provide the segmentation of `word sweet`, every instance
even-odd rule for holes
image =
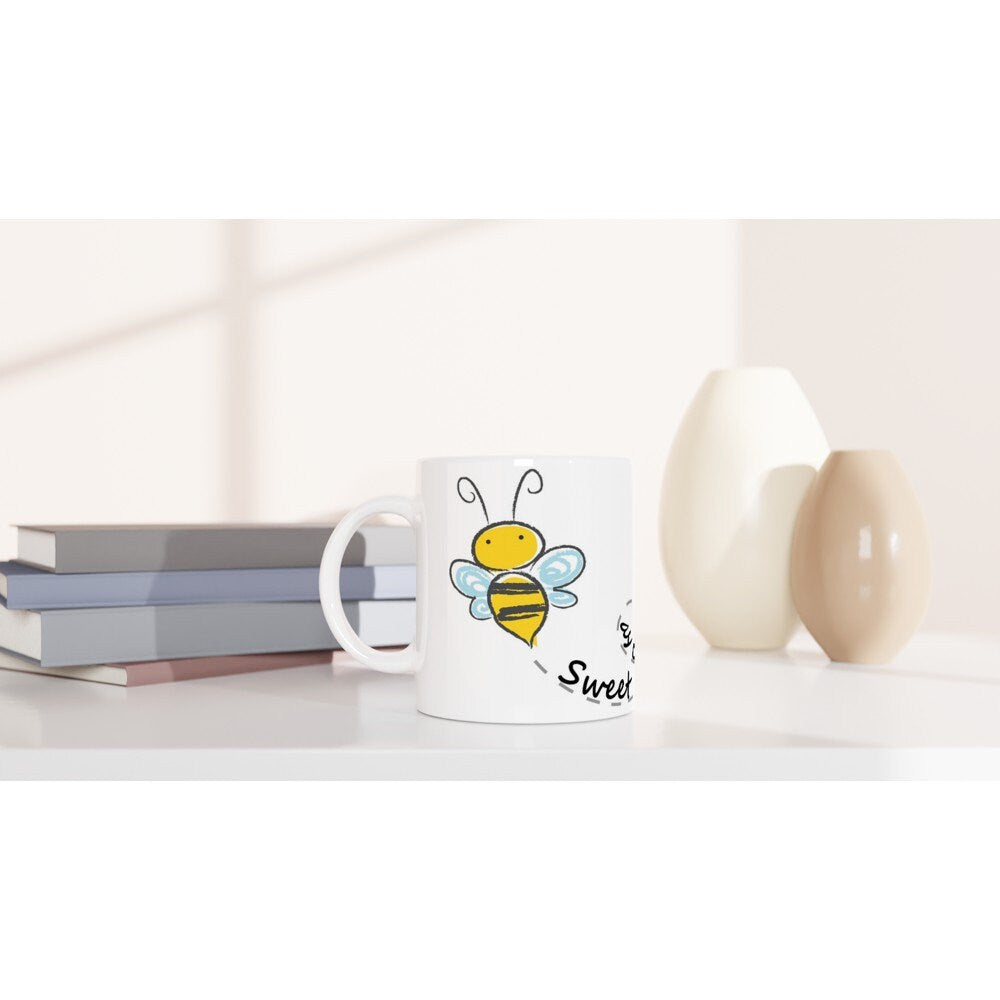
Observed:
[[[590,677],[581,675],[588,669],[586,662],[579,660],[571,660],[567,667],[570,677],[558,676],[559,682],[569,688],[573,688],[582,682],[581,690],[584,695],[596,700],[602,696],[609,701],[619,702],[624,699],[631,700],[630,688],[633,679],[629,670],[626,678],[597,681]]]

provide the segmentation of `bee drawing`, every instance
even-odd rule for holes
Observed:
[[[582,575],[586,562],[584,554],[578,547],[565,545],[546,550],[544,537],[538,529],[517,519],[517,504],[523,486],[529,494],[538,494],[543,488],[542,475],[535,469],[529,469],[522,475],[514,494],[511,520],[491,522],[481,493],[470,477],[462,476],[456,484],[459,496],[465,503],[481,503],[486,525],[473,538],[471,548],[473,561],[455,559],[450,566],[451,581],[457,591],[470,600],[469,611],[474,620],[491,619],[503,629],[533,648],[551,608],[569,608],[577,603],[577,595],[564,588]],[[538,480],[534,490],[528,477]]]

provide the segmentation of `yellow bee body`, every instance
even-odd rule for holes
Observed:
[[[496,623],[502,628],[515,635],[530,646],[534,645],[547,616],[549,604],[542,585],[529,574],[512,572],[501,574],[494,578],[488,588],[488,603]]]

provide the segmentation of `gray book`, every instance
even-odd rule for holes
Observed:
[[[292,601],[308,602],[319,600],[317,567],[142,572],[68,573],[58,574],[15,562],[0,562],[0,597],[5,600],[8,608],[37,610],[147,605]],[[340,574],[341,595],[344,600],[394,599],[414,599],[416,586],[416,566],[344,566]]]
[[[317,567],[334,525],[297,524],[269,525],[206,524],[202,525],[28,525],[18,526],[18,561],[57,573],[72,573],[296,567]],[[365,525],[354,535],[345,554],[343,565],[396,565],[416,563],[414,534],[409,526]]]
[[[72,666],[115,662],[331,649],[339,648],[328,627],[319,602],[288,602],[153,606],[33,611],[10,609],[0,603],[0,647],[35,660],[43,667]],[[373,646],[405,645],[415,636],[415,601],[345,601],[346,616],[363,641]]]

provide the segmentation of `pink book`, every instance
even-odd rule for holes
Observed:
[[[66,667],[42,667],[35,661],[4,651],[0,651],[0,668],[10,669],[59,677],[87,680],[130,687],[174,681],[208,678],[317,664],[330,664],[332,652],[327,651],[239,655]]]
[[[335,667],[343,667],[360,668],[361,666],[354,658],[351,654],[343,650],[338,649],[332,651],[332,665]],[[402,650],[407,647],[400,645],[398,646],[392,646],[378,647],[380,651],[390,652]]]

